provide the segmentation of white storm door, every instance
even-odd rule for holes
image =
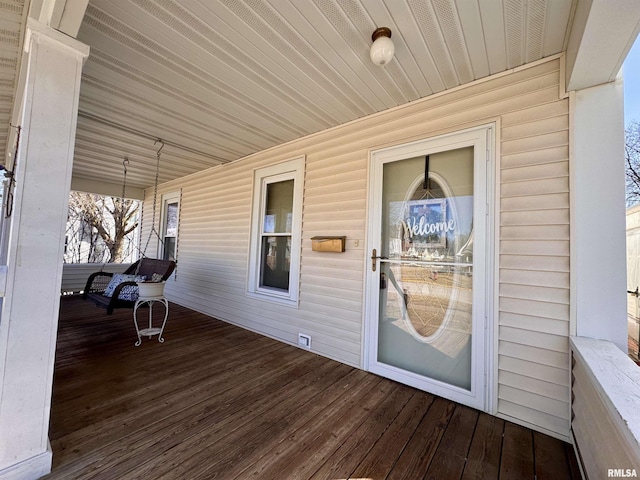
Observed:
[[[486,374],[487,366],[487,325],[492,295],[490,269],[492,256],[490,220],[491,186],[489,176],[493,129],[489,125],[458,133],[377,151],[371,153],[369,216],[369,252],[371,259],[368,267],[366,323],[367,337],[367,368],[372,372],[482,410],[487,410]]]

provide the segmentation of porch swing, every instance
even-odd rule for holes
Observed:
[[[156,154],[157,159],[153,201],[152,225],[144,249],[139,251],[141,258],[130,266],[121,274],[100,271],[91,274],[87,280],[83,294],[83,299],[93,301],[98,307],[105,308],[107,315],[111,315],[115,309],[120,308],[134,309],[138,295],[138,282],[165,282],[174,271],[177,263],[173,260],[166,260],[146,257],[146,252],[152,236],[156,235],[160,243],[164,243],[155,225],[157,193],[158,189],[161,152],[164,146],[163,140],[159,139],[153,144],[162,143]],[[121,198],[125,199],[126,187],[126,181],[128,158],[124,158],[123,162],[124,174],[122,194]]]

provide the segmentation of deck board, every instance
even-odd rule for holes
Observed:
[[[535,480],[534,454],[533,443],[533,432],[524,427],[506,422],[504,433],[503,447],[501,461],[500,480]]]
[[[504,429],[505,422],[502,420],[484,413],[481,413],[479,417],[472,443],[470,449],[466,466],[462,478],[464,480],[480,480],[498,478],[499,472]],[[567,476],[563,478],[571,478]]]
[[[64,297],[61,306],[51,416],[50,438],[54,455],[51,479],[248,479],[327,479],[368,478],[378,480],[437,478],[465,479],[532,478],[577,479],[572,448],[560,441],[432,395],[310,353],[172,304],[164,343],[145,338],[141,347],[134,347],[135,335],[130,311],[117,311],[111,316],[76,297]]]

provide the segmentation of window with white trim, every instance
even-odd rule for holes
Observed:
[[[297,305],[299,280],[301,233],[301,220],[303,189],[304,156],[296,159],[254,171],[254,182],[248,284],[248,291],[250,295],[286,304]]]
[[[160,241],[158,256],[163,259],[177,261],[177,246],[179,223],[180,199],[180,191],[162,195],[162,205],[160,227],[160,231],[161,243]]]

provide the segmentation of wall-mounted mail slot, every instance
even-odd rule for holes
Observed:
[[[345,252],[346,236],[316,236],[311,238],[312,242],[312,250],[320,252]]]

